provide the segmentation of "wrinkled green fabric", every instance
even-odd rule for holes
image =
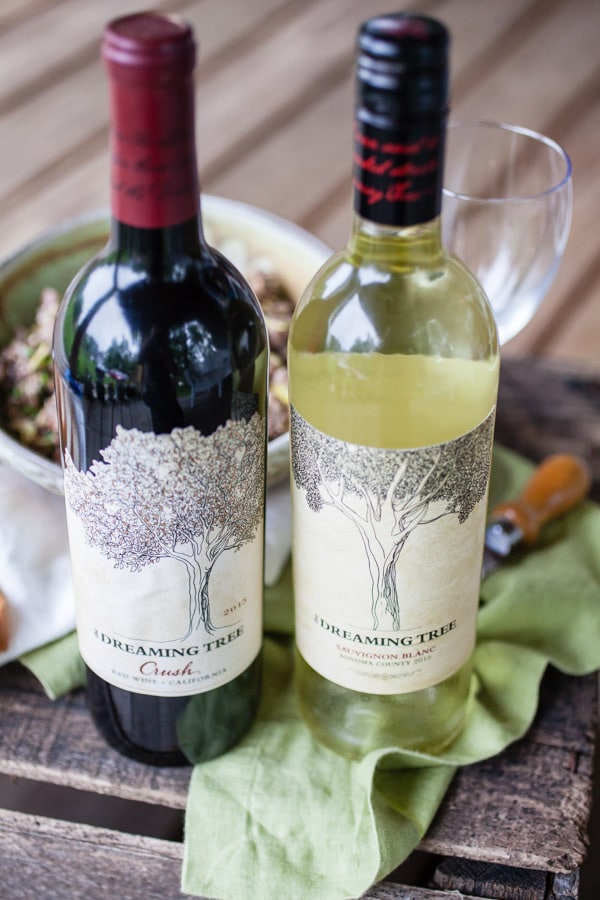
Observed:
[[[293,616],[289,569],[278,584],[265,593],[265,674],[262,703],[257,722],[243,741],[227,755],[194,768],[187,803],[182,891],[226,900],[281,900],[339,900],[357,897],[399,865],[417,845],[432,820],[458,766],[493,756],[526,732],[536,712],[540,682],[548,663],[574,676],[600,668],[600,509],[588,502],[561,521],[546,528],[541,545],[488,577],[482,585],[473,681],[473,697],[466,726],[455,743],[437,758],[394,747],[372,753],[359,762],[348,762],[315,742],[300,720],[293,691],[291,639]],[[81,666],[72,637],[32,653],[24,661],[54,697],[80,683]],[[515,495],[531,472],[531,465],[508,451],[495,448],[490,503]]]
[[[54,700],[79,687],[83,686],[85,682],[85,666],[79,654],[76,633],[72,632],[64,637],[29,652],[20,657],[19,661],[30,670],[41,683],[47,695]]]
[[[371,753],[360,762],[348,762],[315,742],[300,720],[292,685],[292,650],[281,634],[292,630],[292,605],[289,573],[266,595],[265,614],[266,630],[281,636],[267,639],[265,647],[265,690],[257,723],[239,746],[222,758],[194,768],[187,803],[182,891],[227,900],[280,900],[339,900],[357,897],[403,862],[425,833],[458,767],[495,755],[526,732],[537,710],[540,680],[549,663],[570,674],[585,674],[600,668],[600,509],[588,502],[560,522],[547,527],[542,545],[489,576],[482,585],[473,681],[473,698],[466,726],[455,743],[437,758],[396,747]],[[495,449],[490,504],[517,494],[532,469],[531,465],[508,451]]]

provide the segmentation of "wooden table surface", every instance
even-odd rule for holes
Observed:
[[[600,148],[600,7],[597,0],[424,0],[398,4],[365,0],[153,0],[141,6],[181,12],[193,23],[201,49],[197,77],[197,127],[199,166],[204,191],[254,203],[301,224],[336,248],[345,242],[350,218],[350,194],[353,48],[357,27],[365,17],[397,7],[433,14],[452,30],[453,118],[478,117],[513,122],[542,131],[561,142],[572,157],[574,169],[574,213],[571,237],[559,275],[535,320],[506,348],[505,354],[550,354],[597,362],[600,343],[600,255],[597,251],[600,189],[597,161]],[[108,204],[107,90],[98,52],[103,24],[113,16],[140,8],[139,0],[0,0],[0,257],[60,220]]]

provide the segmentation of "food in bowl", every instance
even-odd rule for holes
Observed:
[[[211,195],[203,195],[203,214],[205,232],[209,243],[220,248],[224,254],[248,276],[251,259],[260,262],[262,274],[270,277],[273,272],[279,273],[287,294],[295,302],[308,282],[331,252],[327,245],[293,223],[251,205]],[[106,242],[109,226],[107,211],[96,211],[53,227],[0,263],[0,348],[6,346],[20,329],[31,330],[43,290],[50,285],[62,294],[76,273]],[[60,464],[32,449],[10,433],[0,414],[0,461],[53,493],[63,494],[63,478]],[[269,440],[267,459],[267,482],[271,486],[289,477],[289,432]],[[271,372],[270,415],[274,421],[273,399],[285,394],[285,371]],[[266,312],[271,334],[283,327],[277,320],[279,313],[276,305]],[[275,341],[283,339],[280,333]]]
[[[48,287],[42,291],[34,322],[31,328],[19,327],[12,340],[0,352],[0,418],[6,430],[25,446],[50,459],[58,460],[58,434],[51,360],[52,330],[60,296],[54,288]]]
[[[26,447],[50,460],[59,461],[59,439],[51,355],[53,326],[61,296],[54,288],[47,286],[42,290],[33,325],[29,328],[19,327],[10,342],[0,350],[0,420],[7,431]],[[246,277],[256,293],[264,311],[270,347],[268,415],[269,442],[288,432],[289,426],[289,408],[287,378],[287,339],[294,302],[280,277],[266,258],[250,259],[246,266]]]

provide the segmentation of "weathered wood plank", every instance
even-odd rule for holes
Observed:
[[[0,28],[5,29],[14,27],[24,20],[36,15],[51,5],[55,4],[56,0],[3,0],[0,10]]]
[[[0,811],[0,851],[3,897],[24,900],[47,898],[102,900],[110,896],[124,900],[179,900],[189,896],[180,892],[180,881],[183,852],[181,844],[119,832],[14,812]]]
[[[523,358],[508,358],[502,364],[497,414],[496,439],[535,461],[547,455],[564,452],[579,453],[585,458],[590,466],[594,480],[590,496],[600,501],[600,372],[597,367],[575,365],[566,361]]]
[[[569,679],[552,670],[544,681],[538,715],[528,735],[493,759],[459,770],[421,847],[427,852],[554,872],[571,872],[581,864],[587,851],[585,828],[591,805],[591,771],[594,746],[598,690],[596,674],[582,679]]]
[[[0,810],[0,859],[2,863],[2,897],[24,900],[38,900],[42,897],[58,897],[62,900],[104,900],[109,895],[122,900],[182,900],[190,896],[179,891],[183,850],[181,843],[151,838],[44,817]],[[365,892],[362,900],[451,900],[457,893],[410,886],[390,881],[384,881]]]
[[[31,195],[43,185],[59,181],[93,154],[100,154],[103,162],[106,157],[108,114],[108,99],[106,81],[99,56],[99,47],[102,28],[108,16],[104,14],[104,6],[96,6],[97,14],[87,28],[89,40],[78,43],[70,50],[78,66],[63,77],[50,77],[48,83],[26,100],[5,111],[2,124],[2,142],[0,146],[0,166],[3,173],[11,173],[0,186],[4,215],[23,203],[26,196]],[[207,65],[222,53],[227,59],[228,49],[237,43],[245,33],[259,28],[266,18],[281,6],[282,0],[261,0],[252,4],[236,3],[237,9],[228,9],[230,23],[228,28],[207,26],[213,19],[218,27],[224,6],[217,0],[205,0],[201,3],[189,1],[181,9],[197,28],[198,36],[202,35],[202,62]],[[59,12],[51,12],[53,17],[47,26],[61,44],[65,67],[69,59],[61,33],[62,23]],[[94,171],[98,180],[102,179],[103,192],[107,193],[108,173],[104,166]],[[55,44],[43,31],[40,37],[44,47]],[[36,54],[43,65],[48,51]],[[18,43],[8,40],[7,48],[16,46],[22,55]],[[129,0],[122,10],[134,8]],[[122,8],[120,3],[113,3],[115,12]],[[78,3],[77,8],[83,13],[88,9]],[[84,195],[80,211],[86,210]],[[22,64],[16,72],[24,70]]]
[[[456,891],[442,891],[420,887],[410,886],[405,886],[388,882],[382,882],[365,893],[359,900],[457,900],[457,895]],[[483,899],[471,894],[470,893],[468,900],[481,900]]]
[[[184,809],[191,769],[149,767],[126,759],[108,747],[93,727],[81,691],[53,703],[46,698],[35,679],[17,666],[9,666],[0,670],[0,688],[2,692],[2,727],[0,733],[0,770],[6,774],[75,788],[178,809]]]
[[[110,895],[126,900],[182,900],[190,896],[180,891],[179,884],[183,850],[179,843],[136,836],[120,832],[15,812],[0,812],[0,850],[3,896],[20,898],[59,897],[63,900],[101,900]],[[373,887],[363,895],[363,900],[452,900],[458,890],[468,890],[472,900],[479,900],[472,888],[486,889],[482,896],[542,900],[548,896],[538,885],[546,882],[545,873],[527,873],[490,867],[478,870],[462,861],[447,860],[439,867],[434,880],[438,889],[410,886],[387,880]],[[492,885],[496,893],[488,892]]]
[[[587,851],[585,828],[591,801],[591,783],[588,775],[568,773],[573,754],[556,749],[527,744],[504,751],[501,758],[460,771],[443,802],[437,817],[419,848],[428,852],[546,871],[570,872],[582,863]],[[504,832],[499,840],[496,835],[497,830]]]
[[[543,707],[531,735],[495,759],[460,770],[422,847],[425,851],[568,872],[582,860],[586,849],[584,834],[591,796],[590,764],[593,742],[590,732],[595,712],[596,678],[570,679],[554,676],[545,691],[552,701]],[[30,676],[11,666],[0,674],[3,703],[3,726],[0,738],[0,772],[167,807],[184,808],[189,770],[154,769],[127,760],[107,748],[92,727],[80,693],[53,704],[46,699]],[[523,834],[522,821],[528,821],[527,834]]]
[[[529,25],[529,34],[513,34],[514,41],[505,40],[500,60],[496,67],[483,67],[484,77],[469,79],[464,90],[454,103],[456,117],[479,117],[516,122],[538,130],[552,130],[553,122],[593,77],[597,69],[597,49],[600,39],[600,16],[591,14],[590,0],[564,0],[546,3],[536,3],[536,15]],[[466,33],[466,24],[461,30]]]
[[[579,884],[578,872],[552,876],[544,872],[475,862],[459,859],[445,859],[438,865],[431,884],[452,891],[468,892],[469,898],[475,892],[484,897],[493,897],[497,900],[577,900]]]
[[[120,832],[15,812],[0,811],[0,859],[2,863],[2,897],[35,900],[58,897],[62,900],[103,900],[110,895],[121,900],[183,900],[191,896],[180,891],[180,880],[183,849],[179,843],[141,837]],[[436,890],[383,881],[366,892],[361,900],[451,900],[456,897],[456,891]],[[481,899],[470,895],[475,900]]]
[[[22,18],[10,28],[6,26],[0,33],[0,114],[14,107],[33,92],[45,90],[49,83],[73,72],[93,58],[98,56],[101,32],[105,22],[114,16],[138,10],[135,0],[106,0],[101,4],[83,4],[74,0],[64,0],[33,10],[28,17]],[[155,0],[147,7],[154,9],[169,9],[173,4],[173,0]],[[27,65],[23,64],[24,50],[27,58]]]

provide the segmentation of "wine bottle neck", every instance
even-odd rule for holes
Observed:
[[[404,265],[411,268],[418,266],[427,267],[442,252],[441,229],[441,221],[439,216],[419,224],[401,227],[376,223],[362,217],[355,213],[353,217],[352,226],[348,247],[349,255],[357,265],[363,265],[367,262],[398,268]]]
[[[356,120],[354,136],[355,145],[354,160],[354,211],[361,219],[380,225],[401,228],[429,222],[439,216],[441,207],[445,127],[445,115],[432,116],[427,123],[407,121],[404,126],[382,127],[363,111],[359,111]]]
[[[124,223],[113,216],[111,223],[111,245],[119,250],[125,257],[143,259],[147,268],[151,264],[159,267],[168,266],[171,260],[184,257],[199,257],[204,240],[199,217],[195,215],[183,223],[158,228],[142,228]]]
[[[356,81],[354,176],[354,210],[361,218],[377,224],[402,228],[432,221],[440,214],[441,205],[445,131],[448,111],[448,68],[447,64],[448,32],[442,24],[427,17],[406,13],[398,13],[372,17],[359,29]]]
[[[195,150],[193,81],[191,74],[171,80],[147,82],[112,78],[110,83],[111,113],[111,210],[114,219],[123,225],[145,229],[162,229],[180,225],[199,215],[199,187]]]

